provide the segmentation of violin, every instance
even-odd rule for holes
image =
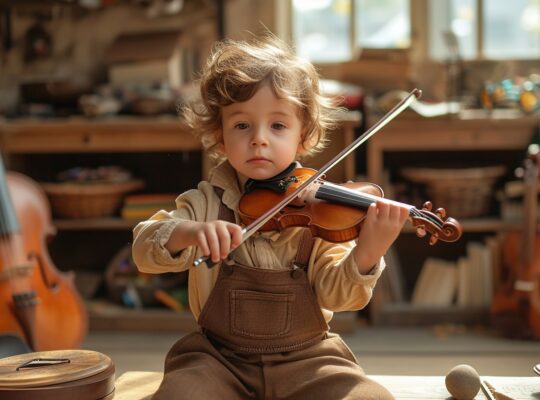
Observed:
[[[318,180],[266,222],[259,230],[261,231],[282,230],[292,226],[309,228],[314,236],[335,243],[350,241],[358,237],[369,206],[384,196],[380,186],[370,183],[360,183],[350,182],[339,185],[322,180]],[[244,224],[249,225],[255,221],[306,181],[318,172],[310,168],[296,168],[289,174],[273,183],[273,188],[256,188],[241,197],[238,208],[240,217]],[[429,242],[433,246],[439,239],[448,242],[458,241],[462,234],[462,228],[457,220],[447,217],[444,209],[440,208],[433,212],[431,202],[425,202],[421,210],[403,203],[409,210],[409,218],[416,230],[417,236],[424,237],[428,231],[431,235]]]
[[[534,144],[529,146],[527,157],[524,161],[523,168],[518,169],[517,175],[524,179],[524,188],[523,225],[521,231],[515,231],[507,232],[502,246],[503,264],[503,270],[506,274],[505,280],[495,292],[490,311],[493,326],[504,335],[512,337],[535,338],[540,338],[540,234],[537,228],[538,221],[537,216],[540,169],[540,147]]]
[[[71,279],[58,271],[50,258],[46,244],[46,238],[54,232],[49,205],[43,191],[38,184],[22,174],[11,172],[6,174],[0,157],[0,334],[14,335],[26,343],[33,351],[53,350],[79,347],[87,331],[87,314],[81,299]]]
[[[261,214],[256,210],[250,209],[244,211],[246,221],[251,221],[242,231],[242,243],[265,225],[269,230],[274,225],[270,220],[274,219],[275,225],[275,216],[285,213],[284,208],[291,203],[290,207],[298,206],[299,195],[311,186],[321,183],[320,177],[324,176],[327,172],[375,134],[404,110],[415,100],[421,97],[422,92],[418,89],[414,89],[384,116],[358,138],[330,160],[316,172],[311,174],[303,174],[307,179],[290,178],[281,184],[289,185],[295,179],[298,184],[291,186],[286,195],[278,198],[275,203],[264,202],[269,208]],[[417,233],[421,235],[429,229],[433,233],[429,243],[434,244],[439,238],[449,241],[457,240],[461,235],[462,230],[458,222],[452,219],[445,221],[445,212],[442,208],[431,214],[431,204],[427,202],[422,210],[415,209],[411,206],[411,218],[423,215],[420,219],[413,219],[417,225]],[[374,199],[366,200],[369,193],[365,192],[361,194],[357,191],[351,189],[352,192],[357,192],[354,200],[350,191],[345,191],[346,187],[342,185],[341,189],[346,193],[340,193],[338,197],[343,203],[343,198],[347,197],[356,206],[360,196],[365,198],[361,201],[374,201]],[[349,237],[354,238],[355,229],[359,229],[360,225],[355,223],[356,228],[350,230],[343,229],[336,240],[344,240]],[[201,256],[192,263],[196,267],[204,263],[211,269],[214,265],[206,256]],[[327,182],[324,189],[320,191],[321,185],[317,193],[322,196],[328,196],[335,195],[335,185],[334,190],[327,191],[325,190],[332,187]],[[312,230],[322,232],[324,228],[311,224]],[[305,221],[311,219],[305,215],[296,217]],[[258,201],[250,201],[251,205],[261,203]],[[292,220],[292,218],[286,218],[283,222]],[[382,194],[382,190],[377,193]],[[331,218],[336,218],[334,214]]]

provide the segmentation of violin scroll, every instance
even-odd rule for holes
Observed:
[[[418,237],[424,237],[428,231],[431,235],[429,241],[430,245],[434,245],[439,239],[448,242],[453,242],[458,240],[462,234],[462,228],[459,222],[452,218],[446,216],[446,210],[443,208],[438,208],[435,212],[432,212],[432,202],[426,201],[421,210],[414,208],[411,209],[410,216],[412,223]]]

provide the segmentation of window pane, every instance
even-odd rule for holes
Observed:
[[[430,40],[429,47],[432,58],[440,60],[446,60],[458,56],[463,59],[472,59],[477,57],[476,48],[477,35],[476,12],[476,0],[444,0],[435,2],[429,2],[429,22]],[[454,39],[457,40],[457,49],[453,41]]]
[[[495,0],[484,0],[484,54],[486,58],[502,59],[507,58],[538,58],[540,55],[540,2],[536,0],[513,0],[511,4],[505,1]]]
[[[409,0],[355,0],[356,35],[357,42],[360,47],[369,48],[406,48],[410,46],[410,33]]]
[[[299,55],[312,61],[325,62],[343,61],[351,58],[350,27],[350,0],[293,0],[293,38]]]

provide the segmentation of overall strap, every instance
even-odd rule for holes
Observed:
[[[307,270],[311,253],[314,243],[314,238],[309,228],[305,228],[302,233],[296,257],[294,261],[294,265],[305,270]],[[214,186],[214,191],[221,201],[220,202],[220,207],[217,219],[235,223],[235,219],[234,212],[223,203],[222,198],[224,190],[218,187]]]
[[[214,190],[217,196],[219,197],[220,201],[220,207],[218,215],[218,219],[226,221],[235,223],[236,222],[234,214],[234,212],[230,209],[223,203],[222,198],[224,191],[223,189],[218,187],[214,186]]]
[[[307,270],[311,253],[314,243],[314,238],[309,228],[305,228],[302,233],[302,237],[301,237],[299,245],[298,250],[294,263],[298,267]]]

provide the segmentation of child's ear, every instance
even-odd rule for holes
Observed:
[[[304,146],[304,142],[303,140],[298,144],[297,151],[297,155],[302,156],[304,156],[307,152],[308,151]]]
[[[309,138],[306,138],[305,132],[302,136],[297,148],[297,153],[299,156],[303,156],[308,153],[308,152],[314,145],[313,140]]]
[[[221,153],[225,153],[224,141],[223,140],[223,134],[221,129],[219,129],[214,132],[214,136],[216,141],[216,149]]]

